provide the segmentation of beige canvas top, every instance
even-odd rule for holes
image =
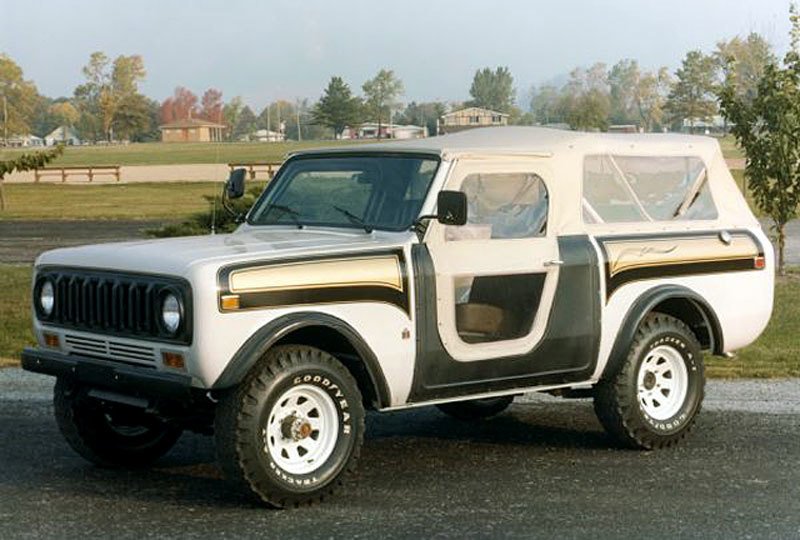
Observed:
[[[714,220],[643,223],[619,223],[590,226],[599,231],[623,231],[627,232],[681,229],[750,227],[758,224],[728,169],[717,140],[710,137],[676,134],[617,134],[580,132],[538,127],[509,126],[473,129],[453,134],[422,139],[395,141],[302,151],[298,154],[316,153],[365,152],[400,152],[432,154],[451,161],[492,160],[492,169],[505,162],[509,165],[532,159],[540,160],[550,172],[551,204],[556,204],[564,210],[552,215],[563,233],[585,231],[588,227],[583,223],[581,206],[585,156],[596,155],[667,157],[671,156],[698,157],[706,164],[709,185],[718,213],[718,218]]]

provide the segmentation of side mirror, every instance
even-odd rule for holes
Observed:
[[[245,190],[245,186],[246,170],[243,168],[238,168],[231,171],[229,178],[226,183],[225,189],[225,193],[228,199],[237,199],[243,197]]]
[[[438,193],[437,204],[437,220],[441,223],[447,225],[462,225],[466,224],[468,215],[466,194],[460,191],[442,191]]]

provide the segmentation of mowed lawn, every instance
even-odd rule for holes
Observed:
[[[90,146],[66,147],[63,155],[51,163],[51,166],[122,165],[154,165],[228,163],[237,162],[282,161],[288,153],[304,149],[368,143],[368,140],[351,141],[333,140],[318,140],[316,141],[289,141],[277,143],[134,143],[126,145]],[[727,136],[719,139],[725,158],[739,158],[744,157],[742,150],[737,146],[733,137]],[[0,149],[0,161],[31,150],[16,149]]]
[[[180,220],[197,211],[210,211],[210,204],[203,196],[220,195],[223,183],[210,182],[184,182],[162,183],[149,183],[78,185],[55,183],[27,184],[5,184],[4,189],[7,209],[0,211],[0,220],[34,219],[38,220],[101,219],[159,219]]]
[[[351,141],[322,140],[302,142],[293,141],[269,143],[134,143],[126,145],[88,146],[66,147],[63,155],[52,162],[49,166],[124,165],[151,165],[231,163],[236,162],[268,162],[283,161],[288,153],[304,149],[322,147],[339,146],[354,143]],[[30,150],[16,149],[0,150],[0,161]]]
[[[762,336],[752,345],[740,351],[734,359],[707,358],[707,372],[710,377],[723,378],[744,378],[795,377],[800,376],[800,342],[797,338],[797,322],[800,318],[800,269],[793,269],[787,277],[778,279],[776,290],[776,303],[770,324]],[[30,318],[30,299],[31,266],[25,265],[0,265],[0,320],[2,324],[0,331],[0,365],[16,365],[22,348],[33,343]]]

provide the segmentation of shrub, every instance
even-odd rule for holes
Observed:
[[[180,223],[168,224],[158,228],[145,230],[147,236],[159,238],[202,235],[210,234],[212,229],[212,221],[216,232],[221,233],[230,233],[238,226],[234,216],[229,213],[222,207],[219,196],[203,196],[209,203],[209,211],[195,213],[186,220]],[[237,214],[244,215],[256,201],[264,186],[252,186],[241,199],[231,201],[231,206]]]

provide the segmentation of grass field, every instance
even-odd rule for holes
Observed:
[[[137,143],[126,145],[67,147],[63,156],[54,161],[52,165],[76,166],[93,165],[154,165],[220,163],[264,161],[282,161],[287,153],[303,149],[319,147],[363,143],[368,141],[346,141],[324,140],[303,142],[290,141],[279,143]],[[740,158],[744,155],[731,136],[727,136],[719,140],[726,158]],[[21,149],[0,149],[0,161],[26,151]]]
[[[742,149],[738,146],[734,137],[730,135],[727,135],[719,139],[720,144],[724,157],[728,159],[744,158],[745,155]]]
[[[734,359],[707,358],[708,376],[719,378],[743,378],[800,377],[800,342],[797,337],[800,314],[800,269],[794,268],[786,278],[779,278],[776,289],[776,303],[770,324],[763,335],[752,345],[740,351]],[[33,339],[31,330],[29,297],[31,267],[18,265],[0,265],[0,320],[2,324],[0,331],[0,365],[17,365],[19,354],[24,346],[31,344]]]
[[[157,183],[144,183],[92,185],[49,184],[5,184],[6,211],[0,211],[0,220],[29,219],[159,219],[180,220],[197,211],[208,210],[210,206],[203,196],[219,195],[222,184],[213,182],[203,182]]]
[[[289,152],[310,148],[348,144],[353,144],[349,141],[326,140],[303,142],[290,141],[277,143],[137,143],[126,145],[66,147],[63,155],[49,165],[79,166],[92,165],[152,165],[195,164],[270,161],[282,161]],[[0,150],[0,161],[26,151],[21,149]]]

